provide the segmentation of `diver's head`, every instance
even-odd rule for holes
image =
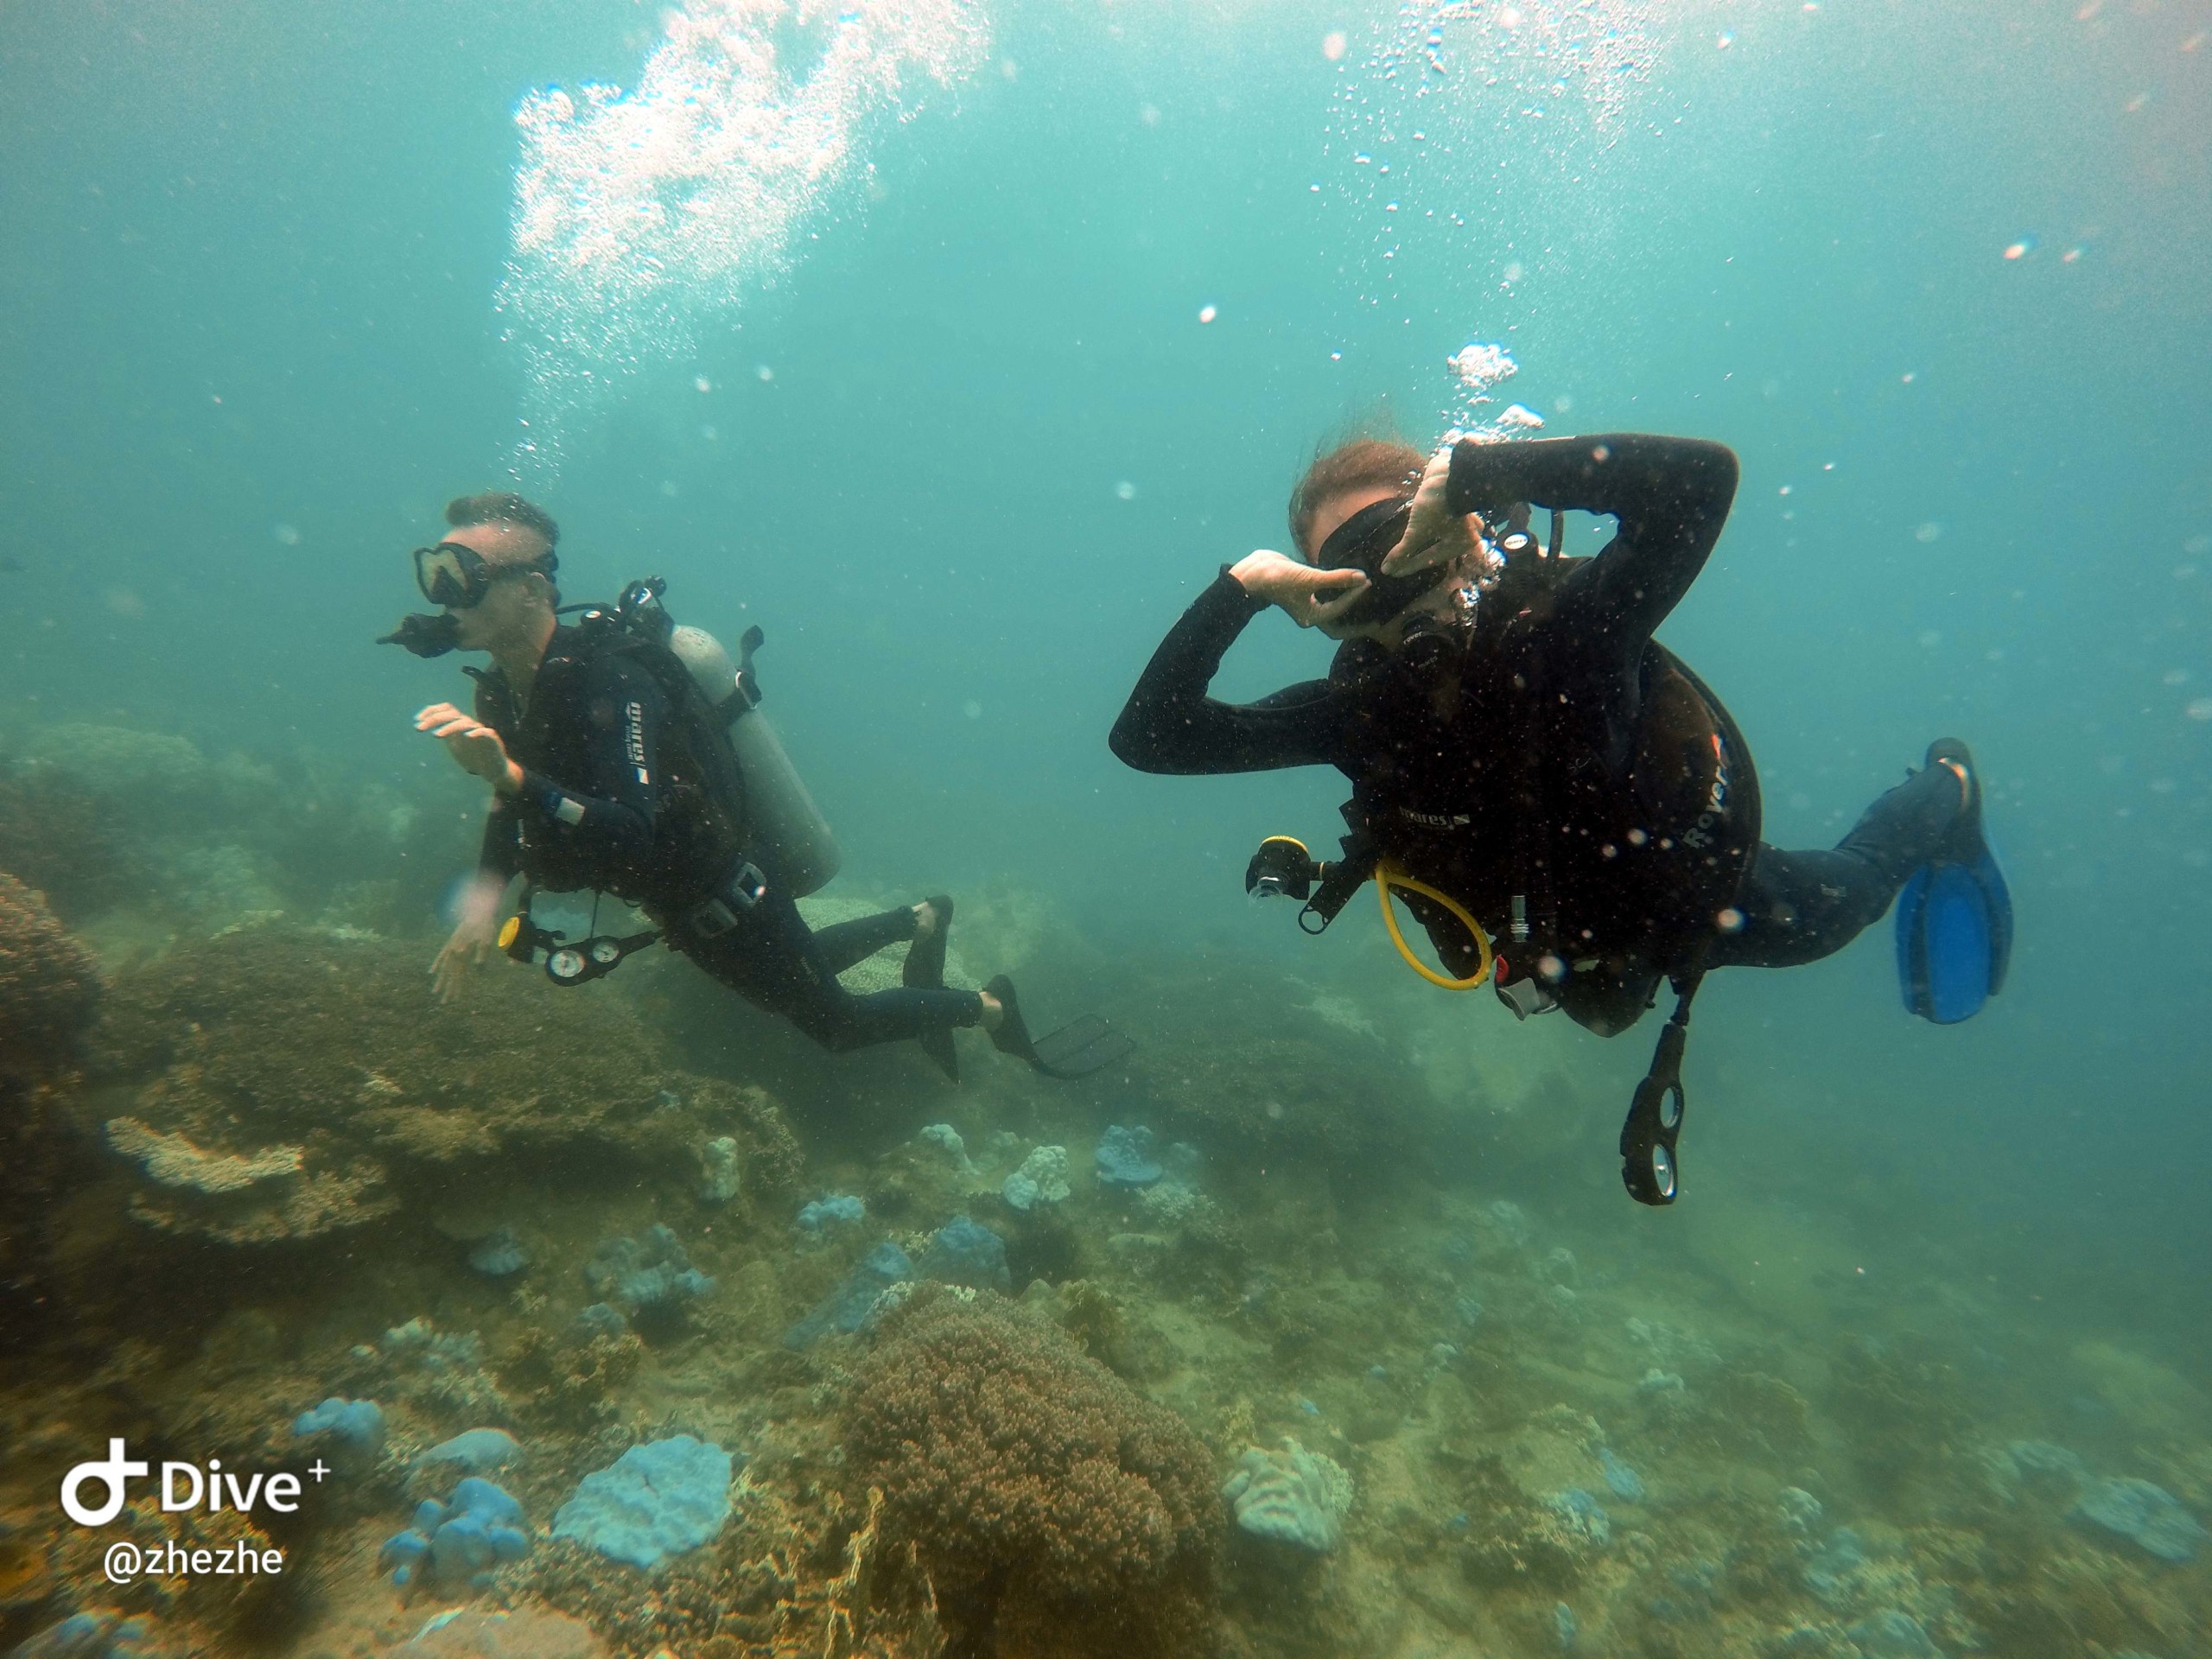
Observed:
[[[454,643],[458,649],[504,652],[542,647],[551,633],[560,595],[552,578],[557,567],[558,524],[540,507],[515,493],[495,492],[457,499],[448,505],[445,515],[449,528],[435,544],[416,550],[414,556],[418,588],[453,619]]]
[[[1370,638],[1395,645],[1409,611],[1456,574],[1453,565],[1437,566],[1404,575],[1383,575],[1381,563],[1402,540],[1426,459],[1420,451],[1402,442],[1366,435],[1354,439],[1316,457],[1291,495],[1288,517],[1294,543],[1306,562],[1322,569],[1358,569],[1368,579],[1368,588],[1340,617],[1318,625],[1332,639]]]

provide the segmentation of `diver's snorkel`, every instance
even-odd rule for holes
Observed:
[[[391,633],[378,638],[377,644],[397,644],[418,658],[431,658],[448,653],[460,646],[460,618],[448,611],[435,614],[410,613],[404,617],[398,626]]]

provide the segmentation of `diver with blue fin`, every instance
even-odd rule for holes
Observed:
[[[911,1039],[953,1080],[959,1076],[952,1030],[981,1026],[999,1050],[1056,1077],[1084,1076],[1128,1052],[1128,1039],[1093,1019],[1033,1039],[1005,976],[976,991],[946,988],[943,973],[954,904],[946,895],[813,931],[795,902],[834,876],[840,859],[828,828],[763,715],[753,659],[762,633],[748,629],[736,661],[705,631],[674,623],[658,577],[630,583],[613,606],[560,606],[556,586],[558,526],[543,509],[514,493],[493,493],[451,502],[442,537],[413,554],[418,588],[440,613],[410,616],[384,640],[429,658],[457,650],[489,652],[493,668],[467,671],[475,679],[474,713],[442,702],[423,709],[413,722],[493,790],[477,876],[433,971],[438,995],[451,996],[465,970],[498,948],[521,963],[539,958],[555,985],[587,984],[659,942],[834,1052]],[[610,893],[645,912],[652,928],[570,941],[533,919],[531,897],[538,891]],[[899,940],[910,941],[899,988],[861,995],[840,985],[837,974]],[[504,902],[518,875],[524,881],[517,905]]]
[[[1111,732],[1113,752],[1140,771],[1194,775],[1333,765],[1352,781],[1341,857],[1322,863],[1293,837],[1268,837],[1247,868],[1247,891],[1301,900],[1300,926],[1318,934],[1371,879],[1390,935],[1417,972],[1453,990],[1489,983],[1517,1019],[1560,1009],[1606,1037],[1634,1026],[1669,982],[1676,1001],[1619,1137],[1624,1184],[1639,1203],[1670,1205],[1679,1194],[1678,1146],[1685,1102],[1680,1072],[1691,1002],[1705,973],[1718,967],[1798,965],[1831,955],[1879,918],[1900,893],[1898,957],[1910,1011],[1942,1024],[1967,1018],[2002,986],[2012,935],[2009,899],[1981,831],[1981,783],[1966,745],[1947,738],[1929,746],[1923,768],[1874,802],[1834,849],[1784,851],[1762,842],[1758,781],[1747,743],[1717,696],[1653,635],[1703,568],[1733,504],[1738,463],[1724,445],[1665,435],[1620,435],[1449,445],[1430,459],[1404,444],[1361,438],[1317,458],[1290,499],[1294,557],[1263,549],[1224,569],[1159,646]],[[1270,605],[1340,642],[1328,675],[1244,705],[1216,701],[1207,690],[1230,645]],[[1569,510],[1614,518],[1618,533],[1595,556],[1567,557],[1562,538]],[[1405,944],[1395,903],[1421,922],[1445,968],[1431,969]],[[1548,547],[1529,530],[1532,506],[1552,512]]]

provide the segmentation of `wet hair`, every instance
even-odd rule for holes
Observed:
[[[517,493],[508,492],[488,492],[455,499],[448,504],[444,513],[448,524],[456,528],[490,524],[509,524],[531,531],[542,537],[550,551],[557,548],[560,528],[546,511]]]
[[[1421,452],[1400,440],[1369,435],[1352,437],[1324,453],[1318,453],[1290,496],[1287,519],[1294,546],[1309,559],[1314,551],[1306,543],[1319,507],[1331,498],[1351,492],[1381,488],[1412,490],[1427,460]]]

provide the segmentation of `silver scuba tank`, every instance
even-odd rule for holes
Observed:
[[[707,631],[684,624],[672,627],[667,643],[715,711],[724,720],[743,775],[753,852],[796,897],[813,893],[838,873],[842,859],[831,830],[785,752],[772,724],[740,682],[736,666],[724,646]]]

